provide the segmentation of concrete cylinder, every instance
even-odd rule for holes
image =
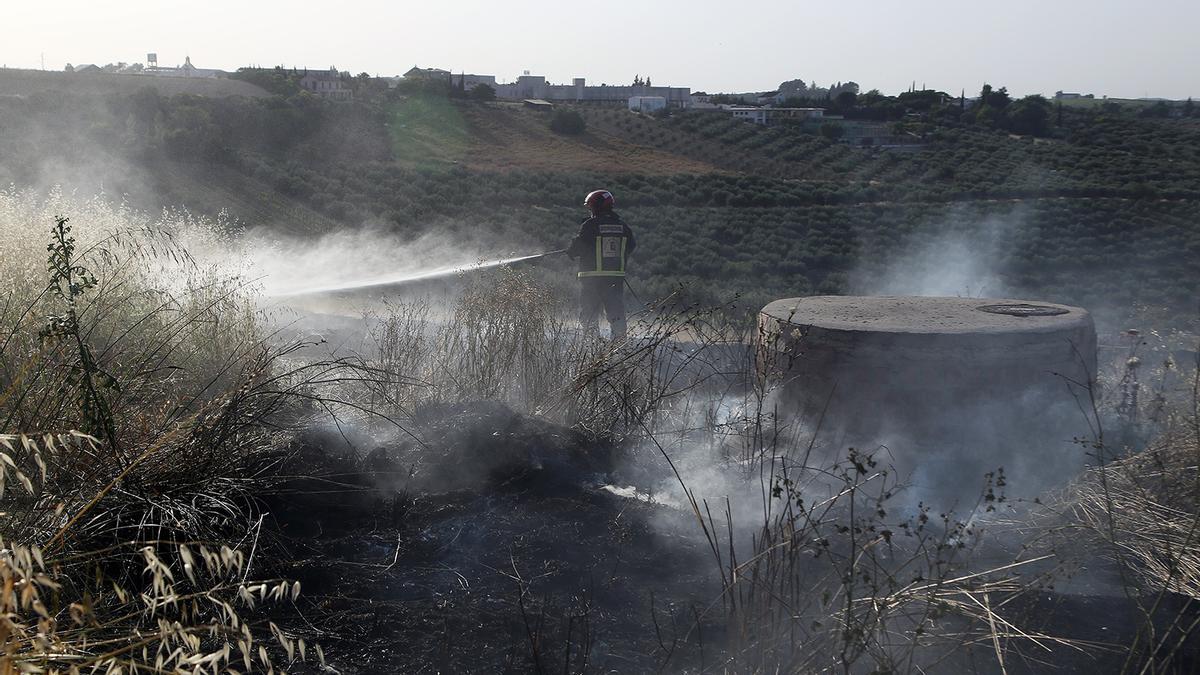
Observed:
[[[1052,465],[1073,459],[1057,453],[1084,454],[1082,450],[1061,447],[1065,426],[1084,422],[1077,396],[1086,402],[1096,369],[1096,338],[1093,320],[1085,309],[1050,303],[1006,299],[824,296],[778,300],[765,306],[760,315],[760,370],[774,385],[781,408],[822,429],[837,445],[885,444],[930,485],[951,482],[964,477],[938,468],[939,462],[954,462],[961,468],[981,473],[1001,466],[1034,474],[1040,460]],[[1048,482],[1033,474],[1026,487],[1041,488]]]

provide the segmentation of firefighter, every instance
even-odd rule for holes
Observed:
[[[567,256],[578,260],[578,276],[580,283],[580,320],[585,333],[595,336],[599,334],[599,314],[602,308],[610,325],[613,340],[623,340],[626,334],[626,316],[624,302],[624,288],[627,257],[633,253],[636,244],[632,231],[614,211],[614,197],[608,190],[594,190],[585,197],[584,205],[592,215],[582,222],[579,233],[572,241],[567,250]]]

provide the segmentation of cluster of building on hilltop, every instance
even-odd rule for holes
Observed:
[[[189,56],[185,56],[185,62],[181,65],[171,67],[158,65],[156,53],[148,53],[146,64],[122,62],[100,66],[93,64],[83,64],[76,66],[66,64],[64,71],[81,74],[104,73],[129,74],[168,77],[207,78],[220,78],[227,77],[230,73],[217,69],[199,68],[193,65]]]
[[[751,98],[739,97],[742,102],[737,104],[716,104],[706,92],[693,92],[687,87],[653,86],[645,84],[625,85],[588,85],[584,78],[574,78],[571,84],[551,84],[542,76],[531,75],[527,72],[511,83],[499,83],[495,75],[456,73],[437,68],[422,68],[415,66],[402,76],[405,81],[445,82],[454,87],[469,91],[484,85],[491,88],[499,99],[522,100],[541,108],[558,103],[622,105],[635,112],[650,113],[666,109],[697,109],[724,112],[737,119],[768,126],[785,122],[818,122],[824,118],[825,109],[813,107],[784,107],[780,105],[786,96],[793,95],[793,91],[779,91],[761,95],[756,94]],[[858,85],[851,82],[837,87],[857,93]]]
[[[742,104],[715,104],[706,92],[693,93],[689,87],[654,86],[644,83],[629,85],[588,85],[584,77],[574,78],[570,84],[552,84],[543,76],[531,75],[527,71],[511,83],[499,83],[495,75],[455,74],[447,70],[414,66],[400,78],[388,78],[394,87],[402,80],[447,82],[450,86],[470,91],[481,85],[489,86],[499,99],[530,101],[548,105],[558,102],[582,104],[625,105],[630,111],[650,113],[666,109],[706,109],[726,112],[735,118],[768,126],[784,121],[819,120],[825,114],[822,108],[780,107],[784,97],[797,93],[786,88],[795,83],[784,83],[779,91],[755,95],[749,99],[741,95]],[[149,53],[145,64],[112,64],[102,67],[90,64],[78,66],[67,65],[66,71],[78,73],[107,72],[172,77],[213,78],[227,77],[229,73],[220,70],[199,68],[193,65],[188,55],[182,65],[171,67],[158,66],[157,54]],[[347,85],[344,75],[335,68],[324,70],[304,70],[298,82],[301,89],[319,97],[337,101],[353,100],[353,90]],[[844,87],[857,92],[858,85],[848,82]]]
[[[486,85],[494,90],[497,98],[513,100],[544,100],[552,103],[557,102],[606,104],[627,104],[632,97],[650,97],[662,99],[663,107],[676,108],[687,108],[693,105],[690,88],[682,87],[639,85],[587,85],[585,78],[574,78],[570,84],[552,84],[543,76],[531,75],[527,72],[511,83],[499,83],[494,75],[458,74],[436,68],[420,68],[415,66],[403,75],[406,80],[448,81],[452,85],[469,91],[480,85]]]
[[[172,67],[158,65],[157,54],[148,52],[145,66],[141,63],[125,63],[109,64],[103,67],[92,64],[85,64],[77,66],[67,64],[64,71],[81,74],[106,73],[168,77],[197,78],[227,78],[231,73],[217,69],[198,68],[191,61],[190,56],[185,56],[184,64]],[[353,90],[346,84],[344,74],[332,67],[324,70],[303,70],[298,83],[301,89],[319,97],[337,101],[348,101],[353,99]]]
[[[800,124],[815,130],[827,122],[839,127],[838,141],[857,146],[894,147],[917,147],[920,140],[910,135],[897,134],[890,124],[845,120],[838,116],[827,116],[824,107],[785,107],[784,101],[809,95],[827,97],[845,92],[858,93],[859,85],[853,82],[838,83],[828,88],[804,85],[800,80],[783,83],[778,91],[732,96],[738,103],[713,103],[713,97],[704,92],[692,92],[690,88],[646,85],[587,85],[585,78],[574,78],[571,84],[551,84],[542,76],[531,75],[527,72],[511,83],[500,83],[494,75],[458,73],[436,68],[413,67],[401,77],[389,78],[391,86],[398,86],[401,81],[438,82],[469,92],[480,86],[490,87],[498,99],[523,101],[529,106],[540,109],[551,108],[555,103],[623,105],[632,111],[645,113],[668,109],[695,109],[722,112],[735,119],[766,126],[781,124]],[[317,95],[336,100],[349,100],[352,95],[337,70],[306,72],[300,83],[302,88]]]
[[[882,126],[844,123],[841,118],[825,116],[825,109],[817,107],[783,107],[784,100],[818,92],[826,95],[846,91],[857,93],[858,85],[852,82],[818,90],[815,85],[808,87],[800,80],[783,83],[778,91],[731,96],[738,104],[718,104],[705,92],[693,92],[687,87],[655,86],[642,83],[631,85],[587,85],[585,78],[574,78],[570,84],[552,84],[544,77],[525,73],[509,84],[498,82],[495,75],[455,74],[446,69],[413,67],[401,77],[388,78],[392,87],[403,81],[443,82],[468,92],[485,85],[493,90],[497,98],[524,102],[539,108],[551,107],[556,103],[622,105],[635,112],[650,113],[668,109],[696,109],[723,112],[736,119],[766,126],[787,123],[819,125],[827,120],[843,126],[842,142],[854,144],[898,144]],[[223,70],[195,68],[188,56],[181,66],[161,68],[154,53],[147,55],[147,66],[120,64],[104,66],[87,65],[66,69],[77,73],[112,72],[170,77],[192,77],[213,78],[229,76]],[[353,100],[353,90],[346,81],[346,74],[332,68],[321,70],[303,70],[297,83],[301,89],[315,96],[336,101]],[[1057,98],[1069,98],[1078,95],[1059,93]]]

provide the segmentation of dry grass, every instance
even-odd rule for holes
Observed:
[[[1140,592],[1169,592],[1200,600],[1200,557],[1196,552],[1200,532],[1200,363],[1177,363],[1169,354],[1147,368],[1141,353],[1151,340],[1130,330],[1130,347],[1100,385],[1107,395],[1096,399],[1090,412],[1093,435],[1084,441],[1096,464],[1047,505],[1047,510],[1072,528],[1080,530],[1128,574]],[[1147,437],[1143,445],[1129,445]]]
[[[686,402],[686,393],[714,374],[702,348],[688,353],[678,347],[679,341],[713,333],[718,310],[674,306],[674,298],[664,298],[633,317],[637,338],[619,343],[589,338],[573,325],[572,304],[529,271],[505,268],[473,280],[447,313],[439,315],[427,301],[393,305],[382,316],[372,317],[376,350],[369,363],[387,376],[388,386],[376,390],[370,404],[393,408],[396,416],[413,418],[425,404],[485,400],[501,401],[517,410],[582,429],[594,437],[618,441],[642,433],[644,424]]]
[[[1163,590],[1200,600],[1200,511],[1196,508],[1200,494],[1200,450],[1194,434],[1182,434],[1176,437],[1162,436],[1144,451],[1108,465],[1103,479],[1095,468],[1063,496],[1063,500],[1076,524],[1104,543],[1109,555],[1128,567],[1140,590],[1152,592]]]
[[[282,581],[252,582],[252,554],[260,533],[255,526],[256,494],[267,486],[291,427],[306,418],[312,391],[341,374],[339,362],[284,367],[295,345],[274,346],[262,329],[245,282],[233,270],[201,265],[187,251],[221,241],[226,226],[175,212],[153,219],[99,199],[83,202],[64,195],[0,192],[0,493],[4,539],[0,565],[3,581],[5,651],[0,672],[73,672],[84,669],[192,672],[230,667],[240,648],[268,671],[271,659],[260,638],[276,631],[274,654],[307,652],[281,631],[239,615],[234,606],[290,597],[299,589]],[[52,234],[57,214],[70,214],[71,220]]]
[[[1092,408],[1094,435],[1084,442],[1096,460],[1095,465],[1064,491],[1051,496],[1029,519],[1018,525],[1028,538],[1030,550],[1052,551],[1069,564],[1100,560],[1115,570],[1134,617],[1135,635],[1125,649],[1124,671],[1173,672],[1181,667],[1181,653],[1193,640],[1200,623],[1193,608],[1200,595],[1200,412],[1200,363],[1177,363],[1171,358],[1162,359],[1158,368],[1138,376],[1144,368],[1132,349],[1108,378],[1115,385],[1108,400]],[[1143,447],[1130,447],[1129,438],[1150,437]],[[1133,345],[1148,344],[1134,332]],[[1112,430],[1106,426],[1122,425],[1126,428]]]
[[[308,644],[271,623],[264,625],[252,615],[260,605],[296,600],[300,584],[279,579],[246,582],[249,567],[245,554],[223,545],[218,548],[144,539],[120,542],[105,548],[74,547],[71,553],[63,553],[63,540],[54,536],[45,547],[0,540],[0,643],[0,673],[157,672],[190,673],[244,670],[273,672],[277,654],[284,654],[286,663],[309,659]],[[43,469],[40,482],[21,473],[8,454],[3,454],[5,470],[23,485],[31,501],[45,495],[39,488],[47,481],[45,457],[66,455],[81,447],[98,448],[96,440],[75,434],[38,440],[0,435],[0,441],[12,453],[18,446]],[[141,566],[141,576],[105,574],[105,568],[116,564]],[[319,646],[314,647],[313,658],[325,662]],[[72,515],[59,505],[53,510],[61,517]]]

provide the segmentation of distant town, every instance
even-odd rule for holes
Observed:
[[[750,123],[767,126],[782,124],[799,125],[838,142],[855,146],[915,149],[926,143],[925,133],[885,119],[849,119],[841,113],[863,102],[883,97],[876,89],[863,93],[857,81],[837,82],[824,86],[801,79],[787,80],[771,91],[712,94],[687,87],[655,84],[649,76],[635,75],[631,84],[589,83],[585,77],[574,77],[570,83],[552,83],[544,76],[526,71],[508,83],[495,75],[458,72],[443,68],[414,66],[399,76],[355,75],[332,66],[327,68],[283,67],[245,67],[233,72],[196,66],[188,54],[176,65],[162,65],[156,52],[147,53],[144,62],[65,65],[69,87],[87,89],[92,76],[108,75],[163,79],[157,86],[161,91],[216,95],[221,92],[252,96],[269,94],[252,86],[273,78],[287,80],[292,88],[329,101],[351,102],[358,92],[416,86],[446,87],[477,100],[517,103],[533,108],[553,109],[556,105],[622,107],[639,114],[664,115],[680,110],[711,111]],[[919,123],[930,103],[944,105],[952,101],[965,111],[979,105],[981,97],[960,92],[958,96],[930,90],[914,81],[905,96],[924,99],[922,108],[902,112],[906,121]],[[1052,100],[1085,104],[1096,95],[1058,90]],[[32,77],[42,71],[24,71]],[[126,77],[111,78],[128,83]]]

